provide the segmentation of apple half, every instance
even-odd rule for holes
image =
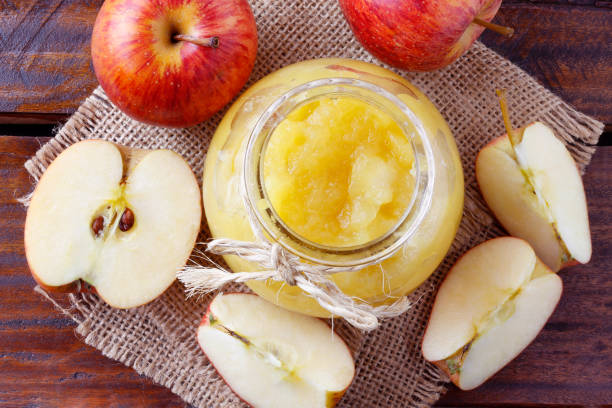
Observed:
[[[165,291],[174,281],[176,272],[187,260],[193,248],[200,226],[202,211],[198,183],[189,166],[181,156],[169,150],[138,150],[125,148],[103,140],[89,140],[77,143],[64,150],[51,164],[40,179],[31,199],[26,218],[24,239],[27,261],[35,280],[48,290],[72,291],[80,288],[83,282],[94,287],[99,296],[112,306],[119,308],[129,308],[147,303]]]
[[[550,128],[538,121],[514,132],[518,140],[513,144],[511,139],[506,135],[496,139],[482,149],[477,158],[475,168],[477,180],[484,199],[498,220],[511,235],[524,239],[531,244],[540,258],[554,271],[577,262],[586,263],[590,260],[592,251],[586,199],[582,180],[575,162],[563,143],[557,139]]]
[[[212,364],[231,389],[246,402],[254,407],[284,407],[300,408],[333,407],[351,383],[355,372],[354,363],[350,352],[343,340],[331,330],[329,326],[319,319],[283,309],[255,295],[234,293],[217,295],[211,303],[197,332],[197,339],[202,349]]]
[[[469,390],[479,386],[513,359],[537,336],[554,310],[560,298],[562,290],[562,280],[537,258],[534,251],[526,241],[512,237],[503,237],[487,241],[471,249],[452,267],[439,289],[422,344],[423,358],[442,368],[460,389]]]

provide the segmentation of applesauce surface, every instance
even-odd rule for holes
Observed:
[[[321,98],[301,104],[282,120],[270,136],[263,162],[264,185],[273,208],[289,228],[309,241],[330,246],[353,246],[366,243],[381,236],[394,227],[408,208],[415,181],[411,173],[414,162],[414,155],[409,140],[391,116],[374,105],[353,97],[340,96]]]
[[[424,94],[406,80],[383,68],[363,62],[343,59],[321,59],[297,63],[270,74],[249,88],[228,111],[216,131],[207,153],[203,178],[203,199],[207,220],[213,237],[250,241],[256,241],[241,192],[246,164],[257,169],[266,198],[257,202],[256,210],[265,215],[270,208],[292,233],[318,246],[361,253],[368,243],[384,238],[403,218],[404,210],[409,211],[420,174],[429,169],[435,174],[430,202],[425,206],[426,214],[408,241],[390,257],[380,263],[358,270],[333,274],[329,277],[343,292],[376,306],[387,303],[415,289],[433,272],[445,255],[457,231],[463,208],[463,172],[453,136],[442,116]],[[252,290],[266,299],[290,310],[321,317],[329,317],[330,313],[299,288],[279,281],[268,280],[247,282]],[[308,85],[307,91],[276,106],[274,123],[257,163],[245,162],[248,140],[266,111],[295,88]],[[233,271],[241,272],[260,271],[262,266],[235,255],[223,257]],[[410,132],[416,132],[417,123],[431,148],[431,166],[426,166],[426,159],[418,153],[418,142]],[[340,87],[330,83],[340,78],[382,89],[400,101],[391,102],[386,96],[364,92],[365,87],[346,83]],[[409,118],[398,113],[400,103],[414,115]],[[313,82],[325,80],[327,85],[312,87]]]

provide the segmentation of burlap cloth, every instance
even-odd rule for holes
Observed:
[[[603,128],[601,123],[578,112],[543,87],[521,70],[480,43],[475,43],[465,56],[446,69],[429,73],[401,73],[424,91],[443,114],[454,134],[460,151],[465,174],[466,196],[464,215],[458,234],[446,258],[436,272],[418,291],[420,301],[403,316],[386,321],[377,331],[364,335],[339,322],[334,322],[338,333],[348,341],[356,360],[356,377],[341,402],[341,407],[418,407],[432,405],[445,390],[446,376],[421,358],[420,344],[437,285],[460,254],[486,239],[503,234],[502,230],[492,218],[478,191],[474,174],[474,160],[479,149],[493,138],[505,133],[494,91],[496,87],[507,88],[512,116],[516,127],[538,119],[553,127],[556,133],[568,146],[583,171],[588,163]],[[78,323],[77,332],[86,343],[170,389],[192,405],[199,407],[232,407],[244,405],[220,379],[197,345],[195,332],[210,297],[198,301],[185,299],[182,285],[175,283],[164,295],[148,305],[130,310],[114,310],[94,295],[80,294],[70,296],[71,308],[65,311]],[[287,64],[318,57],[348,57],[378,63],[356,42],[337,5],[336,0],[251,0],[259,35],[259,52],[250,83]],[[223,111],[196,128],[173,130],[145,125],[132,120],[111,105],[99,87],[59,131],[25,166],[37,181],[51,161],[68,145],[87,138],[99,138],[142,148],[169,148],[185,156],[200,181],[207,147]],[[204,222],[201,240],[206,239],[208,230]]]

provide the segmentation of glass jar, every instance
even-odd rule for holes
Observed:
[[[427,97],[406,80],[383,68],[363,62],[343,59],[321,59],[298,63],[272,73],[249,88],[231,107],[217,129],[207,153],[203,178],[203,197],[206,216],[213,237],[250,241],[255,239],[248,218],[246,206],[250,206],[258,224],[268,237],[307,262],[340,267],[367,265],[361,270],[334,274],[330,277],[344,293],[375,306],[391,302],[415,289],[432,273],[442,260],[455,236],[462,214],[464,194],[463,174],[455,141],[445,121]],[[360,101],[392,118],[410,145],[414,159],[412,191],[402,213],[388,230],[365,241],[343,244],[313,241],[287,223],[279,214],[267,193],[264,166],[270,138],[285,118],[305,104],[324,99],[349,98]],[[320,317],[328,317],[329,313],[297,287],[271,280],[247,282],[250,288],[264,298],[288,309]],[[226,256],[225,260],[234,271],[246,272],[262,270],[260,266],[236,256]],[[245,201],[241,192],[247,193]]]

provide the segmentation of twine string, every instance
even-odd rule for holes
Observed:
[[[251,229],[255,237],[254,243],[226,238],[213,239],[205,246],[208,252],[218,255],[236,255],[245,260],[259,265],[263,271],[253,272],[231,272],[219,267],[206,267],[197,264],[186,266],[178,272],[178,279],[186,286],[188,296],[207,293],[221,288],[229,282],[246,282],[252,280],[265,280],[270,279],[300,288],[334,316],[339,316],[357,328],[368,331],[376,329],[379,325],[379,319],[396,316],[408,310],[412,306],[407,297],[401,297],[393,303],[374,307],[363,301],[346,295],[328,276],[340,272],[356,272],[368,266],[378,264],[392,254],[355,266],[342,267],[303,262],[298,256],[288,251],[280,244],[269,239],[264,232],[254,208],[249,199],[245,163],[241,171],[242,175],[239,191]]]
[[[208,267],[197,264],[186,266],[179,271],[178,278],[185,285],[188,296],[202,295],[219,289],[231,282],[238,282],[242,283],[254,280],[272,280],[286,283],[300,288],[334,316],[339,316],[357,328],[368,331],[378,328],[380,319],[399,315],[409,309],[412,303],[404,296],[390,304],[374,307],[360,300],[347,296],[328,276],[340,272],[354,272],[368,265],[349,267],[335,267],[316,264],[306,264],[297,256],[284,249],[280,244],[264,240],[249,242],[223,238],[213,240],[206,245],[206,250],[210,253],[218,255],[236,255],[247,261],[255,263],[262,267],[262,271],[250,272],[230,272],[219,266]]]

